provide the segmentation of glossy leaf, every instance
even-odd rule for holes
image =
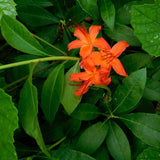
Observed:
[[[143,95],[143,93],[146,81],[146,69],[142,69],[137,71],[132,73],[132,74],[125,78],[122,85],[118,86],[113,97],[113,101],[115,105],[114,113],[120,113],[127,112],[133,110],[136,105],[140,100]]]
[[[21,51],[25,53],[29,53],[30,54],[43,56],[47,55],[44,50],[43,48],[36,39],[33,38],[33,37],[26,27],[21,23],[15,19],[12,18],[6,15],[4,15],[2,16],[1,25],[1,31],[3,36],[8,43],[9,44],[14,48]]]
[[[16,7],[15,9],[16,3],[12,0],[1,0],[0,3],[0,20],[3,14],[10,16],[14,18],[16,18],[17,12],[16,11]]]
[[[51,157],[54,157],[52,158],[47,158],[44,160],[95,160],[94,158],[82,152],[76,151],[77,150],[65,149],[58,149],[60,150],[55,150],[51,152]]]
[[[14,140],[14,132],[18,127],[18,114],[17,110],[12,101],[12,98],[1,89],[0,90],[0,98],[1,96],[0,103],[0,139],[0,159],[3,160],[17,160],[17,154],[14,145],[13,146]]]
[[[83,120],[92,120],[98,117],[101,113],[99,108],[92,104],[82,103],[81,103],[71,115],[73,117],[76,119]]]
[[[79,72],[80,68],[79,66],[79,62],[78,62],[65,74],[64,81],[63,94],[61,100],[61,102],[64,108],[68,114],[71,114],[76,108],[80,102],[80,96],[78,96],[74,95],[74,91],[78,89],[77,88],[80,86],[73,86],[69,84],[72,84],[72,82],[68,80],[70,76],[70,74]]]
[[[115,160],[131,160],[131,154],[130,145],[126,136],[122,129],[113,121],[110,121],[109,124],[108,134],[107,135],[106,140],[108,148],[108,149],[113,157],[114,157]]]
[[[22,89],[21,90],[20,94],[19,107],[19,114],[22,125],[26,133],[30,136],[34,138],[41,149],[46,155],[50,155],[49,154],[44,143],[40,128],[38,120],[38,100],[37,89],[32,83],[32,72],[31,70],[29,78],[26,81]]]
[[[51,123],[53,122],[55,117],[56,113],[58,110],[60,104],[60,100],[63,92],[63,88],[64,74],[64,66],[62,63],[55,68],[53,70],[49,75],[43,86],[41,97],[41,107],[45,116],[46,120]]]
[[[103,122],[97,122],[96,124],[92,125],[83,132],[79,138],[77,143],[77,147],[79,150],[89,154],[91,154],[97,150],[103,142],[106,136],[108,129],[108,125],[106,125],[106,122],[102,123]]]
[[[147,82],[146,86],[144,90],[144,96],[143,94],[144,98],[154,101],[160,101],[160,82],[157,80],[152,79],[148,79]]]
[[[83,10],[90,16],[94,19],[96,19],[94,20],[98,19],[99,13],[98,9],[97,0],[86,0],[88,1],[84,0],[75,0],[78,2],[82,9]]]
[[[136,5],[132,7],[132,14],[131,23],[134,29],[134,32],[135,34],[141,42],[142,44],[142,48],[146,51],[151,55],[156,56],[160,56],[160,44],[159,46],[160,40],[160,35],[159,31],[160,25],[160,20],[158,15],[160,14],[160,8],[158,5],[154,4],[147,4],[145,5]]]
[[[26,6],[18,7],[18,14],[19,12],[18,16],[22,22],[23,22],[29,26],[36,27],[43,26],[51,24],[54,24],[59,22],[59,19],[45,9],[41,7],[32,5],[28,5]]]
[[[160,158],[160,151],[154,148],[148,147],[150,148],[145,149],[142,153],[140,153],[136,159],[137,160],[144,160],[142,159],[149,160],[159,160]]]
[[[131,113],[133,114],[129,114],[121,116],[120,118],[124,123],[132,132],[133,134],[147,144],[155,147],[160,148],[160,138],[159,140],[160,134],[160,126],[159,128],[160,120],[160,116],[155,114],[145,113]]]
[[[102,18],[104,22],[110,29],[114,29],[115,21],[115,10],[114,5],[111,0],[99,0],[100,9],[100,13]]]
[[[117,23],[116,23],[114,28],[112,31],[110,28],[106,27],[104,29],[105,34],[111,38],[112,39],[118,42],[119,41],[124,41],[122,40],[128,41],[126,42],[132,46],[139,46],[141,45],[138,39],[134,36],[133,31],[134,30],[129,27],[128,26]]]

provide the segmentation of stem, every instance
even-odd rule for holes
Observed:
[[[65,56],[67,56],[67,54],[58,48],[48,42],[43,39],[32,33],[33,37],[34,37],[43,42],[49,46],[53,48],[61,53]]]
[[[77,57],[62,56],[54,56],[52,57],[48,57],[35,59],[24,61],[13,63],[0,66],[0,70],[3,69],[5,69],[19,66],[28,64],[33,63],[43,62],[46,61],[61,60],[68,60],[77,61],[81,59]]]
[[[62,142],[67,138],[65,137],[64,137],[49,147],[48,150],[51,150]]]

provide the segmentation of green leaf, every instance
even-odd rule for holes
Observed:
[[[53,6],[52,2],[49,0],[15,0],[16,4],[21,5],[25,5],[23,6],[27,5],[31,5],[29,4],[36,5],[43,7],[48,7]]]
[[[160,18],[156,15],[160,15],[160,8],[158,5],[154,4],[147,4],[145,5],[138,5],[132,6],[132,12],[131,23],[134,29],[134,33],[142,43],[142,48],[146,51],[151,55],[156,56],[160,56],[160,44],[159,46],[160,40],[160,35],[159,31],[160,25]]]
[[[84,0],[75,0],[78,2],[82,9],[83,10],[90,16],[95,20],[97,20],[99,17],[99,13],[98,9],[97,0],[86,0],[88,1]]]
[[[62,149],[58,150],[55,150],[51,152],[51,156],[56,159],[49,158],[49,159],[47,158],[46,160],[95,160],[94,158],[84,153],[77,151],[69,149]]]
[[[110,160],[108,151],[105,145],[101,147],[93,154],[93,157],[97,160]]]
[[[10,16],[14,18],[16,18],[17,12],[16,11],[16,7],[15,9],[16,3],[12,0],[1,0],[0,3],[0,20],[3,14]]]
[[[160,151],[154,148],[148,147],[150,148],[145,149],[142,153],[139,154],[136,160],[144,160],[142,159],[149,160],[159,160],[160,158]]]
[[[41,107],[45,116],[46,120],[51,123],[53,122],[56,114],[58,110],[60,104],[60,100],[63,92],[64,74],[64,64],[60,64],[55,68],[53,70],[49,75],[43,86],[41,97]]]
[[[43,56],[47,55],[44,50],[43,48],[36,39],[34,39],[32,35],[27,29],[24,25],[15,19],[11,18],[10,16],[4,15],[2,16],[1,25],[1,31],[3,36],[8,43],[9,44],[14,48],[21,51],[25,53],[29,53],[30,54]]]
[[[59,19],[45,9],[41,7],[37,6],[29,5],[26,6],[24,6],[18,7],[18,14],[19,12],[18,16],[22,22],[23,22],[29,26],[36,27],[43,26],[51,24],[55,24],[56,22],[58,25]]]
[[[146,81],[146,69],[142,69],[137,71],[132,73],[132,74],[125,78],[122,85],[118,86],[118,87],[115,92],[113,98],[113,103],[115,104],[115,108],[113,112],[116,113],[120,113],[127,112],[133,110],[136,105],[140,100],[143,95],[143,93]]]
[[[0,112],[0,144],[0,159],[3,160],[17,160],[17,154],[15,150],[15,148],[13,144],[14,142],[14,137],[13,139],[14,133],[14,132],[18,127],[18,114],[17,110],[12,101],[11,97],[5,93],[1,88],[0,90],[0,109],[1,107]]]
[[[44,143],[40,128],[37,115],[38,115],[38,100],[37,89],[32,83],[32,74],[33,70],[32,70],[29,77],[26,81],[20,93],[19,108],[18,107],[19,111],[20,120],[25,131],[28,135],[34,138],[41,149],[46,155],[50,155],[49,154]]]
[[[100,109],[94,105],[93,104],[81,103],[71,115],[73,118],[81,120],[86,120],[86,121],[95,119],[96,118],[101,114]]]
[[[133,31],[134,30],[129,27],[128,26],[117,23],[116,23],[114,28],[112,31],[110,28],[106,27],[104,29],[105,34],[111,38],[112,39],[116,41],[121,41],[123,40],[128,41],[126,42],[132,46],[139,46],[141,45],[138,39],[134,36]]]
[[[106,136],[108,129],[108,125],[104,124],[107,122],[101,123],[103,122],[97,122],[96,124],[92,125],[84,131],[81,135],[78,140],[77,145],[76,145],[79,150],[89,154],[91,154],[97,150],[103,142]]]
[[[155,114],[145,113],[131,113],[133,114],[129,114],[121,116],[120,118],[124,123],[132,132],[133,134],[147,144],[155,147],[160,148],[160,126],[159,128],[160,120],[160,116]]]
[[[106,139],[107,144],[108,148],[108,149],[113,157],[114,157],[115,160],[131,160],[131,152],[129,143],[127,138],[125,134],[121,128],[113,121],[109,121],[109,128],[108,133]]]
[[[70,74],[79,72],[80,68],[79,66],[79,62],[77,62],[65,75],[64,81],[63,94],[61,100],[61,102],[64,108],[68,114],[71,114],[76,108],[80,102],[80,96],[78,96],[74,95],[74,91],[77,90],[78,86],[72,86],[70,85],[72,82],[68,80],[70,76]]]
[[[101,0],[99,1],[100,9],[100,13],[102,18],[104,22],[111,30],[114,29],[115,21],[115,10],[114,5],[111,0]]]
[[[127,73],[128,74],[132,73],[132,72],[137,70],[143,67],[145,67],[150,64],[151,58],[151,56],[147,54],[143,53],[132,53],[134,54],[130,54],[125,56],[121,59],[121,61]]]

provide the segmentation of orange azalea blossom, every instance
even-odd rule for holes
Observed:
[[[107,85],[111,82],[111,78],[109,77],[108,77],[110,72],[107,70],[98,66],[94,66],[92,63],[92,65],[88,65],[87,63],[85,64],[84,65],[85,72],[75,73],[71,74],[69,80],[72,81],[82,82],[80,87],[73,93],[78,96],[81,95],[85,94],[89,89],[89,86],[96,85]]]
[[[92,53],[88,58],[84,59],[81,63],[81,67],[83,67],[86,63],[90,64],[88,63],[94,62],[94,65],[97,66],[101,66],[102,68],[106,68],[106,70],[110,71],[112,66],[116,73],[122,76],[128,76],[122,64],[118,58],[122,53],[129,45],[126,41],[121,41],[117,43],[111,48],[106,41],[105,43],[107,44],[103,47],[105,48],[99,48],[100,50],[100,52],[92,52]]]
[[[79,54],[83,57],[81,58],[85,58],[93,51],[93,47],[102,48],[104,44],[104,41],[106,41],[102,38],[96,38],[98,34],[101,29],[101,26],[93,25],[89,28],[89,34],[84,23],[83,24],[83,28],[77,24],[77,28],[76,26],[75,29],[74,36],[78,38],[79,38],[79,40],[75,40],[68,44],[68,50],[70,51],[72,49],[76,48],[80,48],[80,52]]]

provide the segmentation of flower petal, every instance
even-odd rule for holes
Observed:
[[[98,34],[101,29],[101,26],[93,25],[89,28],[89,34],[92,41],[94,41]]]
[[[126,73],[124,68],[122,64],[119,59],[116,58],[110,63],[113,68],[118,75],[119,73],[119,75],[127,77],[128,76],[127,73]]]
[[[86,41],[88,34],[84,29],[79,26],[80,27],[76,27],[75,29],[74,36],[75,36],[81,40],[82,41]]]
[[[93,47],[92,49],[92,45],[85,45],[81,47],[80,52],[79,54],[81,54],[79,55],[83,57],[81,58],[85,58],[91,54]]]
[[[84,94],[89,90],[88,86],[91,85],[89,80],[84,82],[83,82],[81,86],[73,93],[77,96],[79,96]]]
[[[103,38],[101,37],[102,38],[98,38],[94,40],[93,45],[93,46],[98,48],[100,50],[110,50],[111,48],[107,41]]]
[[[75,81],[79,82],[88,80],[90,77],[90,75],[86,72],[80,72],[78,73],[72,73],[70,76],[69,80],[71,81]]]
[[[72,42],[68,44],[68,49],[70,52],[71,49],[78,48],[82,47],[84,44],[84,42],[80,40],[76,40],[72,41]]]
[[[124,41],[120,41],[117,43],[112,47],[111,52],[113,55],[113,56],[117,57],[116,58],[120,56],[125,49],[130,45],[126,43],[128,42]]]

